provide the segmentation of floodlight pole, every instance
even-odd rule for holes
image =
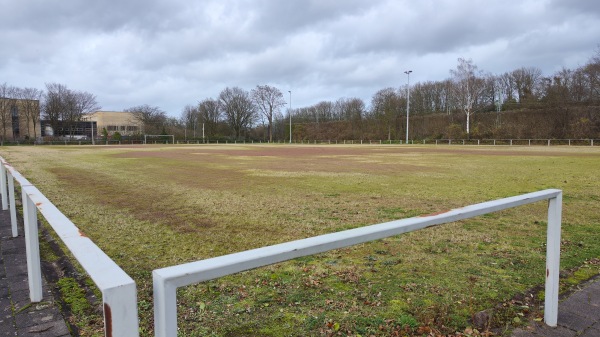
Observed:
[[[410,101],[410,73],[412,73],[412,70],[408,70],[403,73],[407,74],[407,107],[406,136],[406,141],[405,139],[406,144],[408,144],[409,138],[409,121]]]
[[[291,115],[292,109],[291,100],[292,94],[290,89],[289,94],[290,98],[289,99],[289,126],[290,138],[289,142],[291,145],[292,141],[292,119]]]

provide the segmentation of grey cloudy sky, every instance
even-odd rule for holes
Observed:
[[[288,90],[292,90],[292,107],[299,107],[344,97],[360,97],[367,103],[377,90],[387,87],[399,87],[406,84],[405,70],[413,70],[410,83],[449,78],[449,70],[456,67],[458,57],[470,58],[483,71],[498,74],[521,67],[537,66],[548,76],[564,67],[575,68],[585,64],[596,52],[600,43],[600,1],[594,0],[245,0],[114,0],[106,1],[62,0],[0,0],[0,82],[19,87],[45,88],[44,83],[55,82],[93,93],[104,110],[119,110],[136,105],[147,104],[158,106],[173,116],[179,116],[184,106],[219,94],[223,88],[237,86],[249,90],[260,84],[276,85],[289,100]]]

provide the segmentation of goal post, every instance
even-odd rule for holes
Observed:
[[[160,139],[161,143],[162,143],[166,141],[166,144],[169,144],[169,137],[171,141],[171,144],[175,144],[174,139],[174,135],[144,135],[144,144],[147,144],[148,139],[152,140],[152,138],[156,138],[157,139],[153,142],[156,144],[158,139],[159,141]]]

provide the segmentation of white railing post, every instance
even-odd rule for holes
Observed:
[[[103,303],[105,336],[118,337],[128,337],[139,336],[139,329],[137,309],[137,293],[135,283],[132,279],[131,283],[106,289],[102,292],[103,296]]]
[[[414,231],[441,224],[453,222],[544,200],[549,200],[548,263],[546,302],[545,319],[548,325],[556,325],[557,309],[558,280],[560,233],[560,217],[562,197],[562,190],[550,189],[467,206],[442,212],[367,226],[264,247],[170,267],[153,270],[154,307],[155,313],[155,336],[160,337],[177,336],[177,317],[176,288],[210,280],[236,273],[300,257],[307,256]]]
[[[39,211],[62,241],[102,292],[105,330],[105,336],[118,337],[139,337],[139,326],[137,310],[137,293],[135,281],[130,277],[59,210],[34,186],[17,171],[9,165],[0,156],[0,164],[3,179],[9,173],[14,181],[18,182],[21,186],[23,207],[23,216],[25,232],[27,264],[31,302],[38,302],[42,300],[42,287],[39,248],[37,213]],[[2,196],[6,199],[6,179]]]
[[[8,179],[8,194],[10,207],[11,225],[12,233],[12,237],[18,237],[18,227],[16,209],[16,205],[14,191],[14,178],[9,171],[6,175]]]
[[[562,191],[555,198],[549,199],[548,206],[548,215],[546,271],[545,297],[544,320],[547,325],[555,328],[557,324],[558,312],[559,274],[560,262],[561,219],[562,215]]]
[[[7,176],[6,178],[7,171],[4,165],[4,163],[0,163],[0,187],[2,191],[1,190],[2,208],[4,210],[8,210],[8,205],[7,186]]]
[[[105,336],[117,337],[135,337],[139,336],[137,308],[137,297],[135,281],[130,277],[63,214],[34,186],[30,185],[21,186],[30,202],[29,207],[38,209],[59,237],[98,287],[103,294],[104,310]]]
[[[177,335],[177,312],[176,293],[177,287],[164,279],[156,269],[153,273],[154,311],[154,315],[155,337],[168,337]]]
[[[30,300],[33,302],[40,302],[42,299],[42,285],[39,244],[37,218],[37,210],[35,205],[28,196],[25,188],[22,188],[23,214],[25,235],[28,275],[29,284]]]

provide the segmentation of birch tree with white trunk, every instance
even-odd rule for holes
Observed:
[[[466,115],[466,129],[467,137],[470,137],[470,129],[471,117],[475,112],[476,103],[478,102],[485,89],[485,81],[482,76],[482,72],[478,68],[471,59],[459,58],[457,68],[450,71],[452,76],[454,100],[458,106]]]

